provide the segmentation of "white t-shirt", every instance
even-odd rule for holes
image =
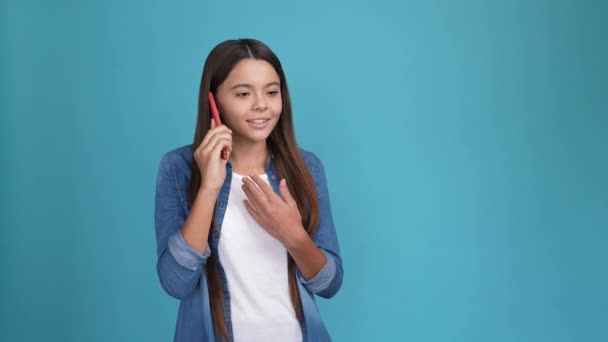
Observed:
[[[231,317],[235,342],[248,341],[302,341],[301,329],[290,299],[288,277],[287,251],[282,244],[263,229],[249,214],[243,202],[247,198],[241,187],[243,176],[233,172],[228,202],[223,222],[218,246],[219,258],[226,275],[230,295]],[[268,177],[265,173],[261,178],[268,184]]]

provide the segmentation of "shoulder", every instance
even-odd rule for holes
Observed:
[[[324,171],[323,164],[320,158],[314,153],[308,150],[302,149],[304,148],[299,148],[301,154],[304,161],[312,175],[316,181],[324,177]]]
[[[169,151],[164,154],[160,161],[161,166],[169,166],[173,167],[184,166],[180,164],[186,164],[190,165],[192,160],[192,144],[188,145],[182,146]]]
[[[159,176],[168,176],[176,179],[179,183],[183,183],[190,178],[192,157],[192,144],[188,145],[185,145],[171,150],[165,153],[162,157],[159,164]]]

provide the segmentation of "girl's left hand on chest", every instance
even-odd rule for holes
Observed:
[[[250,177],[243,177],[243,183],[242,188],[247,198],[244,202],[246,209],[259,225],[265,229],[270,234],[286,246],[292,242],[304,232],[305,233],[301,220],[301,216],[295,200],[291,195],[284,179],[280,181],[279,187],[282,198],[275,193],[269,184],[268,184],[257,175],[250,175]]]

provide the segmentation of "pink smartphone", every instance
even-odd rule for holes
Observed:
[[[212,92],[209,92],[209,98],[211,110],[212,115],[216,125],[216,127],[220,127],[221,123],[218,110]],[[223,160],[227,160],[227,151],[225,147],[221,152],[221,157]]]

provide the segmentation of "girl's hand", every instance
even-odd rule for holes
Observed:
[[[207,189],[215,191],[219,191],[223,185],[226,175],[226,166],[232,147],[232,132],[226,125],[221,125],[217,128],[213,119],[211,121],[211,129],[208,131],[203,140],[194,153],[194,157],[201,173],[201,189]],[[221,158],[221,152],[224,147],[228,149],[226,161]]]
[[[243,178],[243,189],[248,199],[243,201],[249,213],[255,220],[260,225],[270,234],[282,243],[288,249],[295,247],[306,232],[301,221],[301,216],[295,200],[291,195],[286,184],[286,179],[281,179],[279,187],[282,198],[277,195],[273,190],[270,185],[265,182],[257,175]]]

